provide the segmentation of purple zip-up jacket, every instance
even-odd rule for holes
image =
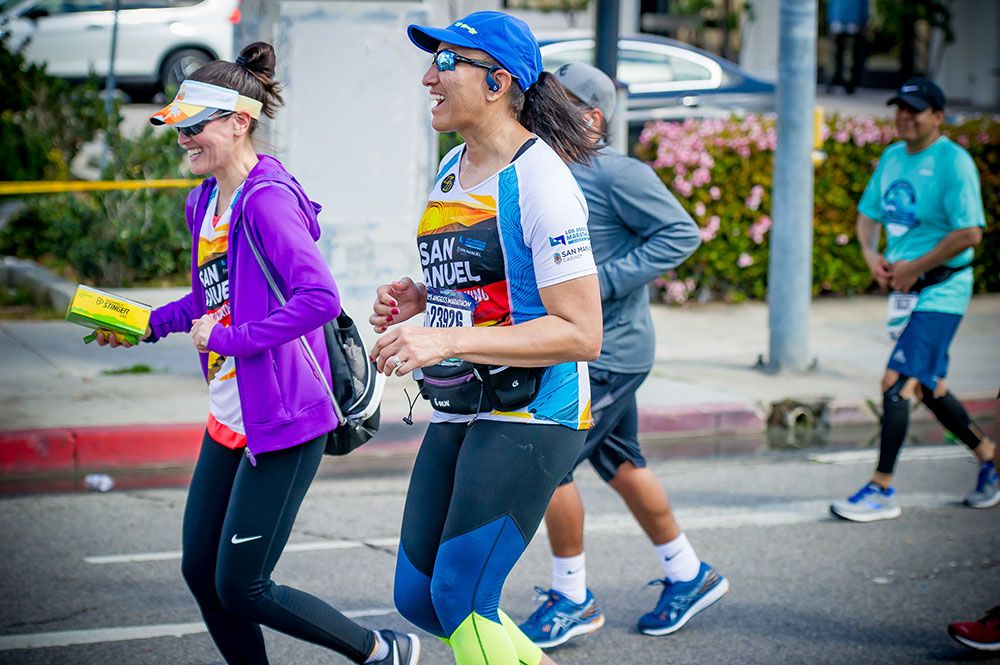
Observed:
[[[330,368],[321,326],[341,313],[340,297],[332,276],[315,243],[321,234],[317,218],[320,206],[310,201],[300,185],[275,158],[260,155],[258,163],[249,174],[231,218],[228,240],[229,292],[232,326],[214,326],[206,347],[218,354],[235,358],[237,384],[249,455],[293,447],[333,430],[338,422],[324,383],[330,386]],[[190,332],[194,322],[206,313],[205,294],[197,272],[199,233],[216,182],[213,176],[194,189],[186,199],[186,221],[192,236],[191,293],[152,312],[150,321],[152,341],[173,332]],[[273,294],[248,244],[247,232],[251,232],[287,302],[282,308]],[[297,338],[305,334],[324,374],[320,378]],[[200,354],[202,368],[207,380],[207,354]]]

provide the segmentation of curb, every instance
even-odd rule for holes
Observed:
[[[0,431],[0,477],[57,474],[80,474],[91,471],[135,470],[194,465],[200,448],[204,429],[203,423],[184,424],[69,427],[7,431]],[[705,454],[713,454],[714,444],[708,436],[723,434],[743,434],[763,431],[765,423],[760,409],[738,404],[709,404],[692,407],[664,408],[641,408],[639,415],[640,436],[644,438],[663,437],[701,437],[705,439]],[[428,422],[416,422],[412,427],[402,424],[400,414],[383,414],[383,421],[378,437],[351,454],[351,460],[415,456]]]
[[[196,462],[204,431],[204,423],[71,427],[6,431],[0,431],[0,477],[84,473],[101,470],[137,470],[191,466]],[[767,425],[763,405],[731,404],[704,404],[684,407],[639,407],[640,439],[694,439],[684,445],[687,456],[717,454],[717,437],[763,433]],[[352,453],[351,460],[413,457],[419,447],[428,423],[419,421],[411,427],[398,422],[398,414],[384,414],[383,423],[377,438]],[[828,425],[832,427],[875,426],[879,421],[868,401],[860,399],[832,400],[827,407]],[[995,399],[972,399],[962,403],[972,417],[992,417],[995,407]],[[912,414],[912,422],[933,422],[933,415],[921,405]]]
[[[205,429],[204,423],[183,424],[69,427],[44,429],[0,431],[0,477],[59,474],[81,474],[91,471],[134,470],[192,466],[197,459]],[[352,458],[381,458],[414,454],[422,438],[425,423],[416,423],[414,428],[392,424],[383,427],[377,439],[352,453]]]
[[[3,256],[0,260],[0,284],[25,289],[32,293],[34,302],[39,305],[48,306],[57,311],[64,311],[68,309],[76,290],[76,285],[54,274],[33,261],[20,259],[15,257]]]

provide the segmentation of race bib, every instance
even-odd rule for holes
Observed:
[[[465,293],[450,289],[442,289],[428,286],[424,327],[471,327],[473,323],[473,314],[478,302],[471,296]]]
[[[919,294],[915,293],[905,293],[894,291],[889,294],[887,317],[887,331],[891,340],[897,341],[906,327],[919,298]]]

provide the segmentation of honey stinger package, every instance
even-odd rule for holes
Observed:
[[[65,317],[67,321],[108,333],[114,333],[120,342],[127,341],[133,344],[139,343],[147,328],[152,309],[147,305],[85,285],[78,286]],[[85,344],[95,340],[95,332],[84,338]]]

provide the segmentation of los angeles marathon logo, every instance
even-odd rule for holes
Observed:
[[[559,245],[568,246],[582,242],[589,241],[589,230],[585,227],[578,227],[569,229],[562,235],[553,237],[549,236],[550,246],[554,247]]]

